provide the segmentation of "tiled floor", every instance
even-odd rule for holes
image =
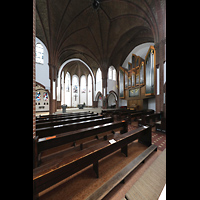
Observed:
[[[166,147],[166,134],[161,132],[152,132],[152,144],[153,144],[157,145],[159,150],[163,151]]]
[[[155,127],[153,127],[152,130],[152,144],[153,144],[157,145],[158,149],[159,150],[163,151],[166,147],[166,133],[159,132],[155,130]],[[138,128],[138,122],[132,122],[131,125],[128,126],[128,131],[133,130],[137,128]]]

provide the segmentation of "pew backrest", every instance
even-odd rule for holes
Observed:
[[[113,118],[111,117],[108,117],[104,118],[99,118],[90,120],[75,122],[76,123],[62,124],[49,127],[39,128],[36,129],[36,135],[40,138],[46,137],[62,133],[76,130],[88,127],[97,125],[104,124],[111,122],[113,122]]]

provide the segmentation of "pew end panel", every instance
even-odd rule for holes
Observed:
[[[152,126],[142,126],[147,129],[143,132],[141,134],[138,140],[138,142],[139,142],[149,147],[150,145],[151,147],[152,142],[151,127]]]
[[[120,131],[121,134],[123,134],[127,132],[128,132],[128,120],[122,120],[123,123],[124,121],[123,130]]]
[[[37,145],[39,137],[37,136],[33,138],[33,169],[37,167],[38,165],[38,150]]]

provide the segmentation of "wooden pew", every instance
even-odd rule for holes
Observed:
[[[116,111],[127,110],[126,108],[104,109],[101,112],[102,115],[104,115],[104,116],[112,116],[113,112],[116,112]],[[129,110],[129,109],[128,110]]]
[[[138,120],[138,126],[149,125],[154,126],[156,121],[162,120],[161,119],[162,115],[163,117],[163,112],[161,111],[162,112],[147,115],[143,115],[141,118],[141,119]]]
[[[149,114],[154,114],[154,110],[150,109],[146,109],[148,110],[144,110],[136,111],[131,113],[131,117],[130,122],[132,119],[133,118],[135,120],[139,119],[138,118],[138,117],[142,117],[144,115],[148,115],[146,114],[151,115]]]
[[[166,118],[162,117],[161,120],[155,123],[156,127],[156,131],[160,131],[166,133]]]
[[[75,113],[70,113],[60,114],[56,114],[44,115],[36,116],[36,119],[42,119],[51,118],[55,118],[65,116],[74,115],[87,114],[91,112],[77,112]]]
[[[44,118],[38,119],[36,119],[36,123],[41,123],[45,122],[58,120],[65,119],[71,119],[75,117],[79,117],[90,116],[98,115],[98,113],[94,114],[95,113],[91,113],[81,114],[81,113],[77,115],[72,114],[68,115],[60,116],[50,118],[46,118],[42,119]]]
[[[64,179],[92,164],[97,177],[99,177],[98,164],[99,160],[112,153],[120,149],[122,153],[128,156],[128,144],[132,142],[137,139],[141,143],[147,146],[151,146],[151,127],[141,127],[137,129],[123,134],[115,138],[116,142],[111,144],[107,140],[97,145],[92,146],[77,153],[69,156],[66,155],[61,158],[57,157],[52,162],[40,167],[35,168],[33,171],[33,192],[35,199],[38,193],[42,191]]]
[[[46,150],[70,143],[71,143],[71,147],[72,145],[80,143],[80,148],[83,149],[83,144],[86,140],[90,139],[99,138],[99,136],[104,136],[105,139],[107,139],[107,134],[111,133],[115,133],[115,131],[120,131],[121,135],[122,134],[128,131],[128,125],[126,121],[121,121],[119,122],[112,122],[100,125],[92,126],[90,127],[63,133],[49,137],[45,138],[39,138],[38,136],[33,139],[33,168],[37,167],[39,164],[41,160],[41,152]]]
[[[105,117],[102,115],[95,115],[93,116],[77,117],[75,117],[71,119],[63,119],[59,120],[51,121],[40,123],[36,123],[36,129],[41,128],[47,127],[60,125],[65,124],[73,123],[83,121],[97,119]]]
[[[53,126],[41,128],[37,128],[36,131],[36,135],[40,137],[38,138],[46,137],[59,134],[62,133],[76,130],[92,126],[103,124],[111,122],[113,122],[113,118],[112,117],[109,117],[105,118],[101,118],[95,119],[84,121],[77,122],[75,123],[64,124]]]
[[[102,185],[95,191],[86,198],[86,200],[100,200],[104,198],[112,189],[120,183],[124,183],[125,178],[139,166],[139,164],[144,163],[145,159],[149,156],[155,151],[157,151],[157,146],[153,144],[152,144],[143,152],[138,156],[122,169]],[[128,200],[126,199],[124,198],[124,200]]]
[[[135,110],[126,109],[122,108],[124,109],[112,109],[102,110],[101,114],[104,114],[106,116],[112,116],[114,118],[115,115],[117,118],[117,120],[125,120],[127,119],[129,123],[130,124],[131,124],[131,120],[132,118],[141,117],[142,115],[149,114],[153,114],[154,112],[154,110],[150,109],[146,109],[137,111]]]

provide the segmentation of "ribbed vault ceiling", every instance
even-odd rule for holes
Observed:
[[[49,62],[57,67],[57,69],[67,60],[73,58],[79,58],[88,64],[95,73],[99,66],[103,72],[111,65],[112,65],[118,68],[123,62],[132,49],[136,46],[143,43],[150,42],[156,43],[159,37],[157,20],[156,7],[163,7],[165,0],[100,0],[100,8],[96,11],[92,5],[94,0],[36,0],[36,35],[46,46],[49,52]],[[83,67],[87,72],[87,69],[79,63],[71,63],[68,68]]]

